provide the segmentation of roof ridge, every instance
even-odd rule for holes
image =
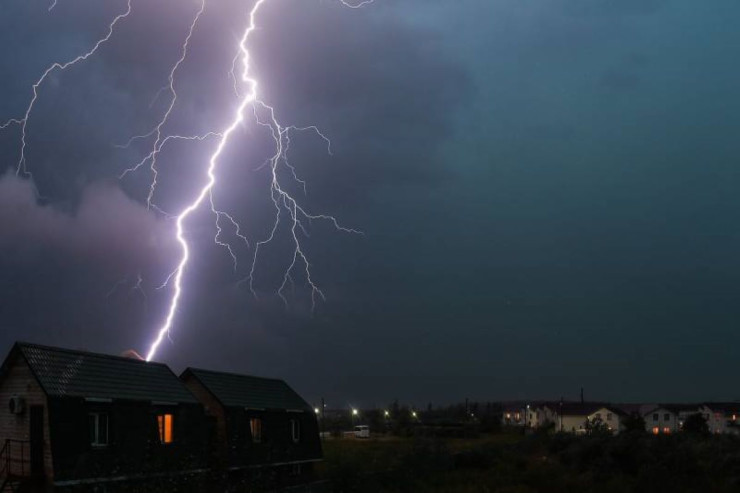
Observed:
[[[166,363],[161,362],[141,360],[125,356],[115,355],[106,353],[102,353],[86,350],[80,350],[68,348],[53,346],[39,344],[22,341],[16,341],[15,344],[22,348],[25,347],[62,352],[73,354],[95,356],[109,359],[122,360],[139,364],[155,365],[169,367]]]
[[[189,371],[194,372],[203,372],[215,374],[226,375],[231,376],[251,378],[264,380],[277,381],[282,382],[288,384],[283,378],[268,377],[230,372],[207,369],[201,368],[192,367],[188,367],[182,372],[184,373]]]

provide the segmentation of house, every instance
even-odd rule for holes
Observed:
[[[269,475],[271,485],[282,486],[309,482],[313,477],[313,464],[322,460],[322,452],[315,412],[301,397],[282,380],[219,372],[193,368],[187,368],[180,376],[181,381],[187,386],[204,406],[207,414],[215,419],[218,459],[226,469],[247,479]]]
[[[721,433],[740,434],[740,403],[734,402],[710,402],[701,404],[697,412],[701,413],[707,423],[710,432],[717,434]]]
[[[562,402],[557,404],[557,411],[555,416],[556,430],[558,431],[574,433],[578,434],[587,433],[590,425],[596,422],[600,422],[607,426],[610,431],[615,434],[619,433],[622,429],[621,419],[626,415],[620,408],[610,403],[590,402]]]
[[[501,423],[505,426],[524,426],[525,424],[526,406],[518,403],[509,403],[503,405]]]
[[[692,404],[659,404],[643,413],[646,430],[654,435],[675,433],[681,430],[686,418],[692,414],[699,412],[699,406]]]
[[[625,412],[618,407],[611,405],[601,406],[588,415],[587,419],[592,424],[598,422],[606,426],[609,431],[616,435],[623,430],[622,422],[622,418],[626,416]]]
[[[0,461],[5,466],[0,481],[20,486],[22,482],[35,484],[35,490],[89,487],[100,485],[108,491],[130,490],[132,482],[145,481],[150,485],[161,480],[170,485],[179,478],[194,485],[193,478],[205,472],[208,425],[202,406],[166,365],[121,357],[16,342],[0,368],[0,436],[2,451]]]

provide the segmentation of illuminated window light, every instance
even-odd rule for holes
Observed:
[[[173,439],[173,414],[162,414],[157,416],[158,432],[160,443],[164,444],[168,444],[172,443]]]
[[[250,430],[252,437],[253,443],[261,443],[262,433],[262,420],[259,418],[251,418],[249,422],[250,426]]]
[[[652,432],[654,435],[658,435],[660,431],[659,427],[654,427],[652,428]]]

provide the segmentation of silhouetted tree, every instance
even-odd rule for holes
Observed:
[[[700,413],[696,413],[688,416],[685,421],[682,428],[683,432],[699,435],[709,435],[709,428],[706,419]]]
[[[646,424],[644,418],[638,414],[634,413],[627,416],[622,419],[622,425],[624,432],[633,433],[643,433],[647,430],[645,429]]]

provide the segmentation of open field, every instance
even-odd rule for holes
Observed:
[[[546,435],[523,436],[514,434],[484,435],[477,439],[386,438],[364,440],[337,440],[324,442],[325,463],[320,467],[322,476],[331,480],[336,492],[529,493],[579,493],[678,492],[727,493],[740,491],[740,441],[736,437],[718,436],[701,437],[683,436],[655,437],[641,434],[612,437],[603,436],[585,437]]]

